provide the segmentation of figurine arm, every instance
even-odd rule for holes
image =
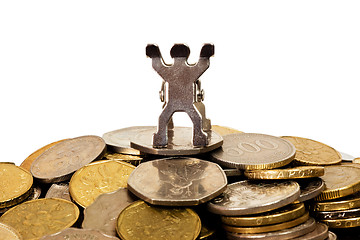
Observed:
[[[209,68],[210,62],[209,58],[214,55],[214,45],[212,44],[206,44],[202,47],[201,51],[200,56],[198,63],[194,66],[194,72],[196,76],[196,80]]]
[[[161,53],[158,46],[153,44],[148,44],[146,48],[146,55],[152,59],[152,65],[155,71],[157,71],[162,77],[169,67],[165,64],[161,55]]]

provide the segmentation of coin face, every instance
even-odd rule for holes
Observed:
[[[184,158],[176,158],[155,160],[143,163],[138,166],[130,176],[128,180],[128,189],[138,197],[154,205],[177,206],[191,206],[206,202],[222,193],[225,189],[227,184],[227,180],[226,176],[218,164],[199,159],[182,157]]]
[[[68,228],[58,233],[46,236],[40,239],[43,240],[119,240],[119,238],[111,236],[108,236],[98,231],[89,229]]]
[[[0,163],[0,209],[12,206],[26,199],[30,195],[32,191],[33,177],[29,172],[22,168],[10,163]]]
[[[299,184],[293,181],[277,182],[255,182],[246,180],[235,183],[231,184],[230,183],[224,193],[219,196],[208,203],[208,210],[213,213],[221,215],[230,216],[246,215],[264,212],[285,206],[297,200],[300,194],[300,189]]]
[[[171,156],[186,155],[193,155],[208,152],[220,147],[223,143],[223,138],[217,133],[213,131],[207,132],[208,138],[208,143],[206,146],[198,147],[193,146],[192,142],[192,138],[193,130],[191,127],[174,127],[174,129],[168,132],[168,144],[166,148],[157,148],[153,147],[152,142],[153,134],[157,131],[157,127],[149,127],[145,130],[141,130],[134,138],[131,142],[131,147],[135,148],[145,153],[157,155]]]
[[[69,186],[70,194],[73,200],[82,207],[86,207],[93,203],[96,198],[101,194],[105,193],[112,192],[120,188],[127,186],[127,181],[131,172],[135,169],[135,166],[121,161],[104,160],[102,161],[98,161],[88,165],[78,170],[72,177]]]
[[[284,179],[295,179],[312,178],[322,176],[324,175],[324,168],[319,166],[298,166],[300,167],[288,168],[281,169],[265,170],[249,170],[244,172],[244,175],[250,179],[279,179],[277,180]]]
[[[346,165],[335,165],[331,166],[325,166],[325,174],[321,178],[325,183],[325,190],[318,196],[317,196],[315,200],[320,201],[334,199],[350,195],[360,190],[360,168],[358,168]]]
[[[126,188],[121,188],[114,192],[102,194],[96,198],[94,202],[89,206],[85,208],[84,213],[84,219],[82,225],[83,229],[91,229],[98,230],[108,235],[112,236],[116,236],[116,227],[117,219],[121,211],[136,200],[136,197],[131,194]]]
[[[71,201],[70,193],[69,192],[69,185],[65,183],[60,183],[58,184],[52,184],[48,191],[47,192],[45,196],[45,198],[58,198],[66,200]]]
[[[22,162],[20,166],[29,171],[30,171],[32,163],[33,163],[35,159],[47,150],[58,143],[63,141],[66,140],[65,138],[64,140],[60,140],[49,144],[39,149],[30,155]]]
[[[296,151],[295,160],[296,161],[304,165],[331,165],[336,164],[341,162],[342,158],[339,152],[338,152],[333,148],[327,145],[320,142],[305,138],[289,136],[280,137],[289,141],[296,147]]]
[[[216,132],[222,136],[230,134],[238,133],[242,133],[244,132],[228,127],[216,125],[212,125],[212,130]]]
[[[11,227],[2,223],[0,223],[0,239],[5,240],[22,240],[22,238],[20,234],[14,229]]]
[[[291,162],[295,155],[295,147],[289,142],[283,139],[269,135],[252,133],[242,133],[240,134],[235,134],[225,135],[222,147],[212,152],[211,155],[213,160],[221,165],[226,167],[243,169],[247,170],[264,169],[270,169],[283,166]]]
[[[33,163],[31,167],[31,172],[35,178],[36,178],[40,181],[47,183],[60,182],[70,179],[71,175],[77,170],[101,156],[105,149],[105,143],[103,139],[97,136],[84,136],[66,140],[55,145],[39,156]]]
[[[28,201],[14,207],[9,210],[0,217],[0,222],[9,225],[18,231],[24,240],[31,240],[38,239],[43,236],[55,233],[71,226],[75,223],[79,216],[79,210],[75,204],[61,199],[38,199],[36,200]]]
[[[125,208],[120,214],[117,223],[117,232],[122,240],[126,240],[139,239],[156,240],[160,239],[165,240],[194,240],[198,237],[201,227],[200,217],[192,210],[188,208],[170,208],[166,207],[152,206],[142,201],[138,201]]]
[[[300,187],[300,196],[298,200],[298,201],[303,202],[314,198],[320,194],[325,188],[325,182],[320,178],[314,178],[310,179],[306,179],[299,181],[301,180],[296,181],[299,183]]]

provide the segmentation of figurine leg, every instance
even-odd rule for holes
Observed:
[[[196,110],[194,106],[191,107],[193,108],[188,109],[186,112],[189,116],[191,119],[193,123],[193,145],[196,146],[206,146],[208,143],[207,134],[202,130],[203,128],[202,123],[203,125],[201,114]]]
[[[173,113],[172,109],[168,106],[166,106],[163,110],[160,116],[159,115],[159,120],[157,132],[153,135],[153,146],[156,147],[166,147],[168,142],[168,138],[167,134],[168,128],[168,124],[170,120],[172,117]],[[173,124],[171,120],[170,124],[170,128],[172,123]]]
[[[204,106],[203,102],[195,102],[194,104],[197,110],[198,110],[202,117],[203,129],[206,132],[211,130],[211,123],[210,119],[207,119],[206,117],[205,108],[205,104]]]

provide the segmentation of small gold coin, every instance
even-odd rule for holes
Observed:
[[[196,212],[188,208],[184,208],[156,207],[148,204],[143,201],[137,201],[126,208],[120,213],[117,224],[117,232],[121,239],[126,240],[170,240],[195,240],[199,235],[201,228],[201,222],[199,217]]]
[[[1,222],[12,227],[20,233],[24,240],[37,240],[44,236],[55,233],[72,226],[77,220],[79,216],[79,209],[74,203],[61,199],[38,199],[36,200],[28,201],[14,207],[9,210],[0,217],[0,222]]]
[[[22,240],[22,238],[20,234],[14,229],[13,228],[2,223],[0,223],[0,240]]]
[[[337,201],[329,201],[315,202],[311,205],[311,209],[314,211],[333,211],[346,210],[356,208],[360,208],[360,192],[355,192],[357,193],[341,198],[335,200]]]
[[[224,230],[229,232],[246,234],[263,233],[277,231],[294,227],[301,224],[305,222],[309,219],[309,214],[307,211],[305,214],[300,217],[290,221],[277,224],[263,226],[251,227],[237,227],[233,226],[223,225]]]
[[[334,199],[347,196],[352,194],[360,190],[360,169],[352,166],[344,165],[333,165],[331,166],[325,166],[325,174],[321,178],[325,183],[325,190],[319,195],[314,199],[317,201],[321,201]]]
[[[137,166],[142,162],[143,158],[142,156],[135,155],[131,155],[118,153],[110,152],[106,152],[104,156],[104,159],[111,160],[123,161],[131,164],[135,166]]]
[[[235,133],[242,133],[244,132],[228,127],[216,125],[212,125],[212,130],[216,132],[222,136]]]
[[[340,153],[333,148],[327,145],[320,142],[305,138],[289,136],[284,136],[280,137],[287,140],[291,142],[296,148],[295,161],[303,165],[331,165],[339,163],[342,161],[342,157]]]
[[[248,170],[244,172],[244,175],[250,179],[293,179],[308,178],[319,177],[324,175],[324,168],[320,166],[298,166],[300,167],[288,168],[281,169],[265,170]]]
[[[302,203],[293,203],[281,208],[272,211],[266,212],[260,214],[243,216],[238,216],[234,217],[224,216],[221,217],[222,222],[227,225],[243,227],[246,226],[262,226],[275,224],[290,221],[299,217],[305,214],[305,205]]]
[[[63,139],[65,140],[60,140],[49,144],[37,150],[26,158],[21,164],[20,166],[29,171],[30,171],[31,165],[38,156],[39,156],[47,150],[58,143],[59,143],[63,141],[68,139]]]
[[[71,197],[76,203],[85,208],[94,202],[94,201],[100,194],[105,193],[112,192],[122,187],[124,188],[127,187],[127,181],[130,174],[136,167],[132,165],[121,161],[105,160],[95,162],[83,167],[74,173],[70,181],[69,188]]]
[[[359,164],[360,162],[360,157],[356,158],[354,158],[353,161],[353,163]]]
[[[0,163],[0,209],[12,206],[26,199],[32,192],[33,177],[29,172],[22,168],[10,163]]]
[[[360,225],[360,217],[355,217],[353,218],[342,219],[330,220],[321,220],[321,222],[325,223],[330,228],[346,228],[359,227]]]

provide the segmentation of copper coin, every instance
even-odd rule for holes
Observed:
[[[51,183],[64,181],[70,179],[71,175],[77,170],[98,158],[105,152],[106,145],[103,139],[97,136],[83,136],[60,142],[40,155],[33,163],[31,167],[31,172],[35,178],[44,183]]]

